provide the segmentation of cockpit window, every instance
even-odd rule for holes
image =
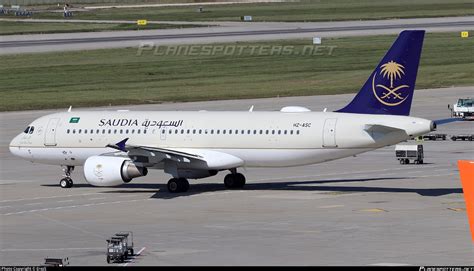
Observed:
[[[35,127],[31,126],[29,132],[29,134],[33,134],[34,130],[34,128]]]
[[[24,131],[24,133],[28,133],[31,127],[29,125]]]

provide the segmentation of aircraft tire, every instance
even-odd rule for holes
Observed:
[[[234,187],[238,188],[242,188],[245,185],[246,181],[245,176],[243,174],[239,173],[235,174],[236,181],[237,179],[236,186]]]
[[[63,188],[70,188],[72,185],[72,181],[71,179],[66,177],[66,178],[61,179],[59,185],[60,183],[60,187]]]
[[[188,191],[189,187],[189,182],[184,178],[173,178],[169,180],[167,186],[169,192],[171,193],[175,193],[184,192]]]
[[[178,192],[186,192],[188,191],[190,186],[188,180],[185,178],[179,178],[178,180],[180,184],[180,191]]]
[[[234,188],[236,180],[235,179],[233,174],[227,174],[224,179],[224,184],[226,188]]]
[[[172,193],[178,193],[179,191],[179,184],[178,179],[174,178],[173,178],[169,180],[167,186],[169,192]]]

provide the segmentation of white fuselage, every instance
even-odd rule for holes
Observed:
[[[11,141],[10,150],[13,154],[34,162],[59,165],[80,166],[89,157],[115,151],[104,146],[129,138],[127,144],[170,149],[190,152],[202,150],[223,152],[242,159],[246,167],[283,167],[318,163],[350,156],[385,146],[395,144],[413,137],[427,133],[433,129],[432,121],[413,117],[385,115],[372,115],[326,112],[212,112],[208,111],[190,112],[174,112],[82,111],[51,114],[37,119],[29,125],[35,129],[31,132],[20,134]],[[374,124],[377,128],[370,129]]]

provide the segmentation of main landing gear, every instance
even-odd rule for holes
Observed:
[[[236,172],[236,169],[231,169],[231,174],[226,175],[224,179],[224,184],[226,188],[231,189],[237,189],[241,188],[245,185],[246,181],[245,177],[243,174],[239,173]],[[185,178],[173,178],[168,181],[167,188],[170,193],[175,193],[186,192],[188,191],[190,186],[188,180]]]
[[[74,170],[74,166],[65,166],[67,167],[63,167],[64,174],[64,178],[60,180],[60,183],[59,183],[62,188],[69,188],[73,187],[73,182],[70,176],[71,176],[72,171]]]
[[[190,185],[189,184],[188,180],[185,178],[173,178],[169,180],[167,186],[169,192],[174,193],[184,192],[188,191]]]
[[[226,175],[224,179],[224,184],[226,188],[232,189],[241,188],[245,185],[246,181],[245,177],[243,174],[239,173],[236,172],[236,169],[231,169],[231,174]]]

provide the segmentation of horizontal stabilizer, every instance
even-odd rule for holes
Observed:
[[[404,130],[397,128],[389,126],[377,124],[366,124],[364,130],[366,130],[368,132],[387,133],[395,132],[404,131]]]
[[[459,121],[463,121],[463,119],[461,118],[448,118],[446,119],[434,120],[434,123],[437,125],[442,125],[450,123]]]

